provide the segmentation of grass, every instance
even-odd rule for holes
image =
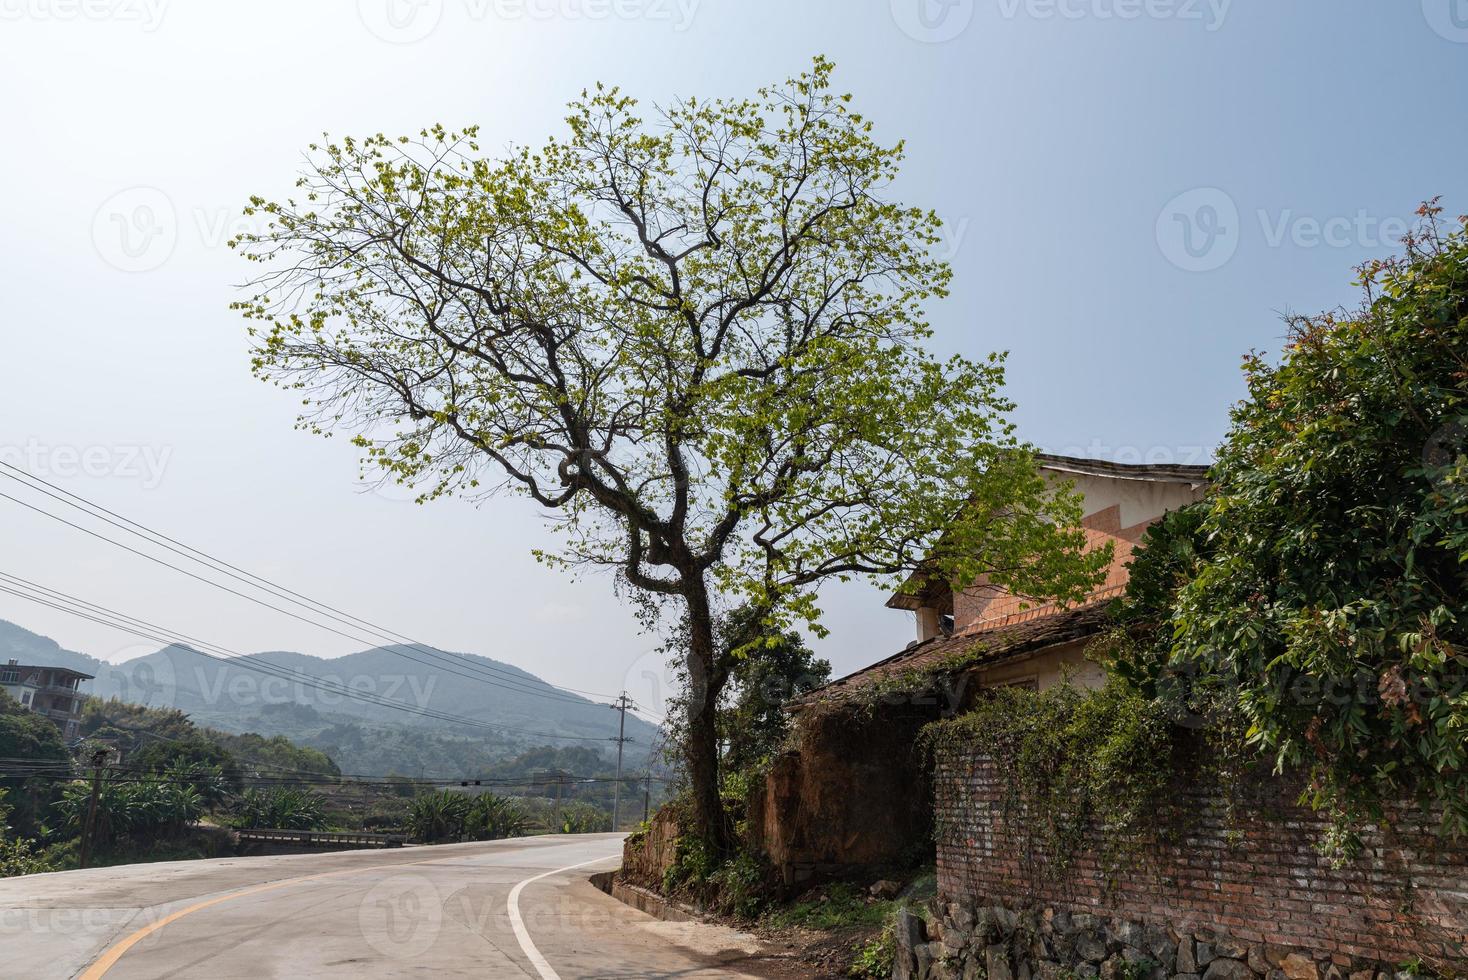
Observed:
[[[764,924],[773,928],[801,927],[818,930],[835,930],[859,927],[870,928],[881,927],[898,904],[893,901],[868,902],[862,892],[848,884],[838,883],[823,889],[821,894],[770,911],[764,918]]]

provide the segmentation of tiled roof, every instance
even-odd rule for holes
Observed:
[[[1033,455],[1042,468],[1074,473],[1122,479],[1199,484],[1207,482],[1209,466],[1188,464],[1144,464],[1122,463],[1090,458],[1084,458],[1037,452]]]
[[[962,656],[968,666],[998,663],[1055,645],[1089,637],[1102,631],[1108,623],[1111,600],[1090,603],[1067,610],[973,633],[932,639],[911,645],[897,654],[812,691],[791,703],[795,707],[818,702],[847,700],[880,681],[912,672],[938,672],[940,666]]]

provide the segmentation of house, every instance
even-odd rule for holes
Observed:
[[[62,731],[66,740],[76,740],[80,734],[80,714],[84,696],[79,690],[80,682],[93,679],[93,675],[62,667],[20,664],[16,659],[11,659],[0,668],[0,687],[23,706],[52,720]]]
[[[1105,578],[1084,602],[1066,608],[1032,601],[982,581],[955,592],[946,582],[911,591],[912,582],[889,598],[886,607],[914,613],[917,640],[895,655],[838,680],[804,698],[802,704],[844,697],[898,674],[918,672],[959,656],[974,662],[973,688],[1018,684],[1042,690],[1058,681],[1067,670],[1074,682],[1094,687],[1105,679],[1099,667],[1084,660],[1085,642],[1104,627],[1106,603],[1125,592],[1132,553],[1149,525],[1165,513],[1201,499],[1207,487],[1206,466],[1126,464],[1037,453],[1040,470],[1055,482],[1069,481],[1084,499],[1082,525],[1089,551],[1112,545],[1113,558]]]
[[[1057,483],[1070,483],[1084,500],[1082,525],[1089,550],[1113,545],[1113,559],[1103,582],[1081,603],[1065,607],[1037,603],[982,580],[963,587],[911,580],[887,601],[887,607],[913,613],[917,636],[902,651],[811,692],[791,704],[795,748],[776,758],[763,784],[752,793],[749,818],[752,838],[791,885],[810,877],[905,862],[913,849],[928,840],[932,817],[932,794],[917,744],[919,730],[934,719],[966,709],[983,688],[1014,684],[1042,690],[1068,677],[1072,683],[1098,687],[1105,671],[1085,658],[1086,646],[1108,626],[1110,602],[1125,590],[1130,559],[1146,528],[1165,513],[1201,499],[1207,488],[1206,467],[1189,465],[1137,465],[1041,454],[1036,459],[1044,475]]]

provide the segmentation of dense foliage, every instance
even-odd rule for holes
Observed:
[[[42,716],[23,707],[0,688],[0,759],[33,763],[49,760],[64,762],[71,758],[58,727]],[[8,821],[17,835],[31,836],[39,832],[49,805],[56,795],[56,784],[40,778],[0,777],[0,794],[7,795]]]
[[[206,808],[203,796],[189,782],[156,774],[142,776],[118,774],[105,776],[100,781],[95,820],[95,844],[101,850],[125,838],[147,841],[178,835],[190,824],[202,816]],[[79,780],[66,785],[54,808],[65,829],[72,834],[79,834],[86,822],[91,792],[91,782]]]
[[[794,630],[772,630],[754,607],[744,603],[720,615],[715,623],[716,661],[730,678],[718,701],[716,715],[719,738],[721,787],[725,796],[743,797],[742,787],[781,745],[789,731],[789,719],[784,706],[792,699],[826,683],[830,675],[829,661],[816,657],[802,634]],[[664,728],[663,761],[677,771],[686,734],[686,694],[680,692],[667,700],[668,715]],[[671,633],[664,648],[672,660],[675,671],[686,641],[686,621]]]
[[[719,728],[726,772],[744,772],[762,765],[784,741],[789,729],[789,719],[784,707],[788,701],[828,682],[831,670],[829,661],[816,657],[800,633],[792,630],[770,632],[753,609],[743,605],[729,612],[722,625],[723,654],[732,661],[730,694],[719,712]]]
[[[1194,703],[1241,715],[1249,741],[1284,770],[1308,775],[1310,801],[1336,819],[1331,843],[1348,850],[1362,821],[1380,819],[1389,804],[1414,797],[1442,806],[1445,829],[1468,832],[1468,492],[1468,229],[1441,230],[1438,208],[1428,204],[1420,232],[1406,242],[1405,255],[1363,267],[1364,304],[1356,311],[1290,319],[1290,340],[1278,365],[1253,354],[1245,360],[1249,395],[1233,410],[1232,427],[1213,471],[1214,489],[1203,510],[1174,518],[1134,567],[1134,613],[1153,630],[1121,658],[1122,668],[1145,684],[1167,676]]]
[[[416,838],[425,844],[460,841],[491,840],[519,836],[526,832],[528,821],[517,801],[485,792],[474,794],[448,791],[419,794],[413,801],[408,818],[408,826]]]
[[[320,830],[327,826],[324,797],[311,791],[289,787],[274,787],[262,789],[252,788],[245,791],[234,804],[234,825],[243,829]]]

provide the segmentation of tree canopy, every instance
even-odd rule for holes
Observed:
[[[548,561],[614,569],[641,595],[680,603],[690,618],[691,729],[703,817],[715,806],[712,709],[723,683],[712,638],[716,601],[751,602],[770,622],[818,621],[814,588],[829,577],[903,577],[922,566],[957,582],[983,575],[1025,594],[1076,599],[1094,583],[1105,556],[1083,556],[1078,497],[1043,480],[1009,419],[1001,357],[934,359],[925,305],[946,295],[951,271],[934,253],[941,223],[935,214],[888,200],[904,147],[877,141],[872,124],[831,88],[832,65],[819,57],[809,71],[746,99],[679,99],[648,114],[619,89],[597,85],[569,106],[567,135],[493,159],[480,151],[476,131],[431,127],[412,137],[343,138],[314,145],[296,198],[250,204],[269,224],[235,244],[263,269],[240,308],[253,322],[255,373],[302,398],[301,426],[323,434],[347,431],[382,477],[415,487],[421,499],[515,489],[549,513],[561,544],[538,553]]]

